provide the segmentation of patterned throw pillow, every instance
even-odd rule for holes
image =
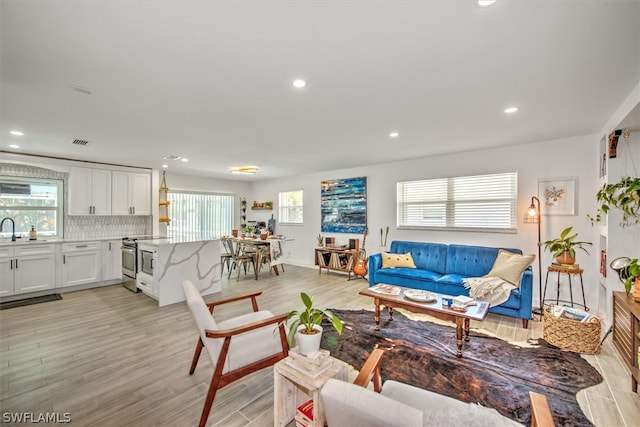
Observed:
[[[402,254],[390,253],[383,252],[381,255],[382,257],[382,268],[392,268],[401,267],[412,268],[416,268],[411,253]]]

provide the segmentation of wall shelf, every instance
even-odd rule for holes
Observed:
[[[274,208],[270,207],[253,207],[250,209],[255,210],[271,210]]]

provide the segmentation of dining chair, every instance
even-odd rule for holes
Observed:
[[[229,279],[231,275],[231,271],[235,268],[237,269],[237,282],[239,280],[241,268],[243,268],[246,276],[247,270],[247,266],[252,267],[254,266],[255,258],[256,254],[243,250],[243,245],[238,241],[234,239],[226,239],[222,241],[227,247],[226,251],[231,254],[231,268],[229,269],[228,278]]]
[[[203,347],[207,350],[213,365],[213,375],[209,386],[199,424],[200,427],[205,426],[218,390],[238,379],[269,366],[287,357],[289,349],[284,324],[288,314],[274,315],[268,310],[259,310],[256,297],[262,294],[261,290],[206,303],[197,288],[188,280],[181,283],[186,301],[199,332],[199,336],[189,373],[194,374]],[[251,300],[252,312],[217,323],[212,313],[217,306],[247,299]]]
[[[231,240],[224,237],[220,239],[222,244],[222,251],[220,257],[221,271],[221,275],[223,275],[225,266],[226,265],[228,271],[231,272],[232,259],[232,255],[229,251],[227,247],[226,241]]]

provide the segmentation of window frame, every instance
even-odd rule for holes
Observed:
[[[475,232],[506,233],[517,233],[518,223],[518,175],[517,171],[470,175],[442,177],[425,179],[398,181],[396,187],[396,224],[398,229],[411,230],[429,230]],[[469,198],[469,194],[476,194],[468,190],[470,187],[491,177],[503,181],[502,185],[510,192],[502,197]],[[407,219],[410,215],[406,209],[410,206],[422,206],[426,209],[433,207],[432,212],[440,213],[440,218],[444,225],[421,225],[413,223]],[[478,226],[477,222],[481,221],[483,216],[487,217],[487,210],[481,207],[475,211],[468,208],[474,204],[492,205],[499,208],[494,211],[496,215],[493,219],[497,222],[501,221],[497,214],[501,211],[505,213],[504,226]],[[429,191],[427,187],[440,185],[441,195],[430,200],[421,198],[425,195],[417,194],[407,194],[407,185],[423,186],[423,191]],[[456,219],[476,222],[474,226],[455,226]],[[463,198],[455,197],[456,184],[461,188],[467,190]],[[455,210],[465,206],[465,211],[473,214],[456,217]],[[509,204],[509,211],[504,211],[498,205]],[[476,195],[480,196],[487,191],[478,188]],[[418,199],[408,201],[411,196]],[[461,187],[465,181],[467,187]],[[471,181],[476,178],[476,182]]]
[[[296,190],[280,191],[278,194],[278,224],[287,225],[304,225],[304,189],[298,189]],[[300,193],[301,205],[291,205],[283,203],[284,200],[290,200],[291,195],[295,193]],[[294,208],[300,211],[300,221],[284,221],[283,218],[289,219],[291,216],[289,213],[293,207]],[[282,199],[284,195],[287,199]]]
[[[45,237],[56,239],[62,239],[64,236],[64,224],[65,186],[65,179],[55,178],[19,177],[2,175],[0,181],[5,182],[34,185],[56,185],[56,206],[51,207],[47,206],[17,206],[15,207],[2,205],[1,209],[9,211],[48,211],[55,212],[55,233],[38,228],[36,224],[31,224],[27,226],[28,230],[20,230],[16,228],[16,235],[27,235],[30,229],[31,225],[36,225],[37,233],[39,237]],[[8,230],[6,221],[1,234],[0,232],[0,238],[4,239],[11,236],[11,231]],[[15,214],[11,216],[15,222]]]

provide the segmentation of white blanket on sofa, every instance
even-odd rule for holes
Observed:
[[[499,305],[507,301],[512,290],[517,288],[512,284],[498,277],[478,277],[476,278],[469,278],[463,279],[463,281],[465,288],[469,289],[469,295],[476,300],[489,302],[490,306],[491,307]]]

